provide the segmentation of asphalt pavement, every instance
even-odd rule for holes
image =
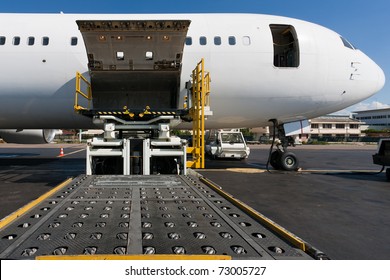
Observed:
[[[375,145],[346,145],[300,146],[290,149],[299,157],[302,170],[298,172],[265,171],[268,153],[268,145],[253,145],[251,149],[251,154],[248,160],[207,160],[205,170],[197,170],[204,176],[218,184],[226,191],[327,254],[331,259],[390,259],[390,184],[383,173],[377,174],[381,167],[372,164],[372,156],[376,150]],[[0,144],[0,218],[4,217],[51,189],[66,179],[85,173],[85,145],[58,144],[40,145],[20,145]],[[64,151],[65,156],[59,157],[61,147]]]

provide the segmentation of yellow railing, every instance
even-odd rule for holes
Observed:
[[[77,111],[83,110],[90,109],[91,105],[92,97],[91,83],[81,74],[82,73],[76,72],[76,85],[75,98],[75,102],[74,109]],[[84,98],[88,100],[88,107],[86,108],[82,107],[79,103],[79,95]],[[87,92],[82,91],[82,82],[83,82]]]
[[[187,161],[187,167],[198,168],[205,168],[205,138],[204,140],[205,132],[205,106],[209,106],[210,82],[210,77],[209,73],[205,71],[204,62],[203,58],[197,65],[192,74],[192,97],[191,95],[192,103],[191,101],[192,106],[190,109],[190,114],[193,120],[193,140],[192,147],[187,148],[187,153],[192,154],[192,161]]]

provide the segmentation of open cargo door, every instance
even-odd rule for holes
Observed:
[[[125,106],[130,110],[143,110],[148,106],[154,110],[174,110],[178,108],[181,68],[184,44],[190,21],[186,20],[149,20],[145,21],[135,20],[105,21],[78,20],[77,23],[82,34],[88,55],[88,67],[90,72],[93,101],[93,110],[122,110]]]

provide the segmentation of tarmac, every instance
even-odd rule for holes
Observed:
[[[227,192],[269,218],[328,255],[331,259],[352,260],[356,259],[369,260],[390,260],[390,183],[386,179],[384,172],[378,173],[382,167],[373,164],[372,156],[376,151],[376,145],[356,145],[304,145],[290,148],[300,159],[301,171],[297,172],[267,171],[266,166],[269,149],[268,145],[252,145],[249,159],[241,161],[233,159],[225,160],[207,160],[205,169],[196,171],[220,186]],[[68,144],[24,145],[0,144],[0,220],[40,196],[68,178],[85,173],[85,144]],[[65,156],[59,158],[60,148],[64,149]]]

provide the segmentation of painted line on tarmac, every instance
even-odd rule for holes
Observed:
[[[350,174],[359,173],[379,173],[379,171],[377,170],[313,170],[307,169],[309,170],[301,170],[298,172],[305,173],[352,173]]]
[[[379,175],[379,170],[308,170],[300,170],[296,172],[270,169],[270,173],[277,174],[285,174],[308,173],[306,174],[313,173],[323,174],[325,173],[330,174],[334,173],[335,174],[343,173],[344,174],[348,173],[353,174],[359,173],[363,174],[367,173],[368,174],[374,174],[378,173]],[[224,172],[228,171],[229,172],[244,173],[253,174],[258,173],[263,173],[267,172],[267,170],[262,168],[261,169],[257,168],[226,168],[222,169],[197,169],[194,171],[203,172],[201,171],[208,172]]]
[[[200,172],[204,171],[205,172],[229,172],[244,173],[248,174],[263,173],[268,171],[264,169],[252,168],[225,168],[223,169],[195,169],[195,171]]]

